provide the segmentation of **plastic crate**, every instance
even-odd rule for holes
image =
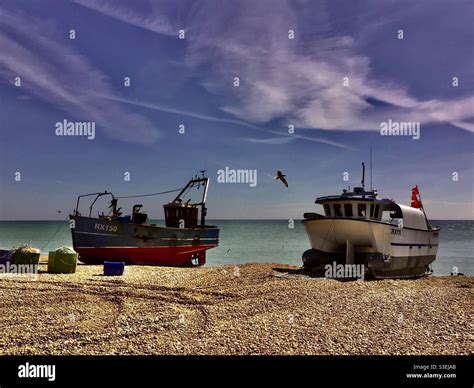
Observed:
[[[123,275],[125,266],[125,262],[116,262],[104,261],[104,275],[107,276],[119,276]]]
[[[48,272],[51,273],[61,274],[74,273],[76,272],[78,257],[78,253],[66,253],[54,251],[50,251],[48,257]]]

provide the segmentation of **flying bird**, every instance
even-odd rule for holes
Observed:
[[[282,174],[282,172],[281,171],[277,171],[277,176],[275,178],[276,180],[280,180],[286,187],[288,187],[288,183],[286,179],[285,180],[286,175]]]

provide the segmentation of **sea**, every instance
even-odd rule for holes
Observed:
[[[216,225],[221,229],[220,236],[220,246],[207,251],[207,266],[233,265],[254,262],[267,262],[302,266],[301,256],[304,251],[311,248],[301,221],[295,220],[293,224],[287,220],[208,220],[208,224]],[[441,228],[439,248],[437,258],[433,264],[434,275],[448,275],[454,271],[468,275],[474,275],[474,221],[440,221],[430,220],[431,224]],[[43,255],[47,255],[48,251],[64,246],[72,246],[68,221],[0,221],[0,249],[8,249],[23,244],[28,244],[40,249]],[[160,225],[165,225],[162,220],[151,221]]]

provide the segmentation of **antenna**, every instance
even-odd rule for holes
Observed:
[[[362,162],[362,177],[361,184],[364,189],[365,187],[365,164],[366,163]]]
[[[372,184],[372,144],[370,144],[370,191],[374,190],[373,189]]]

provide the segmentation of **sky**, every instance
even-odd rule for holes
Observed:
[[[206,168],[209,176],[208,217],[212,219],[299,219],[306,212],[317,210],[314,200],[318,196],[339,194],[345,187],[360,185],[362,160],[368,167],[372,147],[373,187],[378,189],[381,198],[392,198],[403,204],[410,204],[411,188],[417,184],[429,219],[474,219],[474,30],[472,1],[407,0],[315,1],[257,1],[47,0],[0,0],[0,220],[38,220],[63,219],[74,209],[78,194],[109,190],[118,195],[145,194],[183,187],[191,176]],[[65,121],[95,123],[95,136],[57,136],[57,124]],[[257,184],[218,182],[219,170],[227,168],[257,171]],[[419,135],[382,135],[381,124],[392,122],[419,125]],[[163,217],[162,204],[172,199],[173,195],[140,198],[152,219]],[[274,179],[278,169],[286,175],[289,188]],[[124,210],[134,202],[123,202]]]

